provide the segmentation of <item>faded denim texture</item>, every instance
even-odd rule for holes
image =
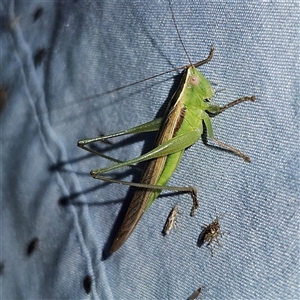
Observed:
[[[106,255],[135,189],[97,181],[90,177],[89,170],[111,164],[106,160],[88,153],[77,147],[77,140],[118,131],[144,123],[162,114],[179,78],[176,72],[117,91],[107,92],[131,83],[189,63],[176,33],[167,1],[4,1],[0,3],[1,87],[8,86],[7,102],[1,112],[1,261],[5,265],[0,278],[1,299],[186,299],[198,288],[205,285],[201,299],[299,299],[299,169],[299,100],[299,1],[173,1],[173,8],[182,38],[193,63],[206,58],[212,43],[216,50],[213,60],[199,69],[212,82],[217,93],[213,101],[222,105],[245,95],[256,95],[257,102],[241,104],[213,118],[214,133],[217,138],[239,149],[251,157],[251,164],[232,154],[199,142],[187,150],[169,185],[198,187],[200,206],[194,218],[189,217],[191,202],[189,195],[171,195],[159,197],[145,214],[126,243],[113,256]],[[112,145],[98,144],[99,149],[108,148],[107,154],[122,160],[137,156],[151,148],[154,134],[143,134],[135,137],[114,139]],[[202,224],[209,224],[217,215],[225,215],[220,221],[224,235],[220,240],[221,246],[215,245],[213,258],[207,247],[196,247]],[[175,204],[179,205],[178,227],[165,237],[161,233],[169,212]],[[138,172],[129,168],[113,173],[122,180],[138,180]],[[93,278],[91,291],[88,296],[83,287],[83,280],[88,273]],[[36,236],[40,241],[36,250],[28,256],[28,244]]]

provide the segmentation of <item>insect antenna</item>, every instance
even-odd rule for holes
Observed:
[[[184,52],[185,52],[191,66],[193,65],[187,51],[185,46],[183,42],[180,34],[179,31],[175,18],[175,16],[172,8],[171,1],[172,0],[168,0],[171,13],[175,28],[181,44],[184,50]]]

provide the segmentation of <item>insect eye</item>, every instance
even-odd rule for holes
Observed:
[[[198,76],[194,75],[190,76],[190,77],[189,81],[192,86],[197,86],[200,82],[200,80]]]

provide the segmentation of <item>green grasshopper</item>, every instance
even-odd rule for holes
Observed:
[[[194,64],[192,64],[180,36],[171,5],[170,0],[169,3],[173,21],[180,41],[189,60],[190,64],[184,67],[183,77],[177,90],[171,99],[166,110],[164,117],[160,118],[130,129],[116,133],[104,136],[81,140],[78,141],[78,146],[88,151],[116,162],[114,165],[104,168],[92,170],[90,173],[93,178],[110,182],[137,187],[136,191],[132,199],[121,226],[114,240],[110,250],[111,254],[121,247],[131,234],[144,213],[148,209],[163,190],[174,190],[182,192],[190,193],[193,200],[193,206],[191,212],[191,216],[198,206],[197,195],[197,190],[193,187],[171,187],[166,185],[179,163],[185,150],[197,142],[203,133],[203,123],[205,126],[207,134],[218,145],[231,151],[243,158],[246,162],[250,162],[250,158],[238,150],[214,138],[212,124],[209,114],[217,114],[222,112],[226,109],[242,102],[250,100],[254,102],[255,96],[244,97],[229,103],[222,107],[210,103],[209,100],[214,96],[214,92],[209,81],[204,76],[200,71],[196,68],[210,61],[213,56],[214,49],[213,46],[207,58]],[[152,150],[138,157],[122,162],[95,151],[87,146],[88,144],[123,135],[149,132],[157,131],[157,136]],[[144,161],[148,162],[139,183],[116,180],[101,175],[105,173],[126,166],[130,166]]]

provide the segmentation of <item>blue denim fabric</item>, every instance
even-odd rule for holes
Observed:
[[[188,149],[169,184],[179,186],[192,186],[198,187],[200,206],[194,218],[189,217],[191,202],[189,195],[171,195],[158,198],[142,218],[127,242],[113,256],[106,255],[135,189],[94,180],[89,175],[90,169],[107,166],[110,162],[84,151],[75,145],[79,139],[115,132],[144,123],[162,114],[178,80],[176,72],[111,93],[106,92],[189,63],[178,39],[167,1],[13,1],[3,0],[0,4],[1,87],[8,86],[8,97],[0,116],[1,132],[1,261],[4,265],[1,277],[1,299],[186,299],[199,287],[205,285],[202,299],[299,299],[299,169],[299,1],[173,1],[173,8],[183,42],[193,62],[206,58],[212,43],[216,49],[214,59],[200,69],[219,91],[213,101],[222,105],[245,95],[256,95],[257,102],[241,104],[213,118],[214,133],[217,138],[245,152],[253,161],[249,164],[231,153],[203,145],[201,141]],[[99,143],[100,148],[108,147],[107,154],[122,160],[137,156],[151,148],[154,138],[153,133],[126,138],[116,138],[111,146]],[[215,245],[213,258],[207,247],[196,247],[202,224],[209,224],[217,215],[225,215],[220,221],[224,235],[220,240],[221,246]],[[177,229],[164,238],[161,233],[168,214],[175,203],[180,210]],[[122,180],[138,180],[139,174],[133,170],[122,169],[115,174]],[[93,279],[89,296],[85,291],[83,281],[88,274]],[[28,255],[28,245],[35,236],[39,238],[37,249]]]

